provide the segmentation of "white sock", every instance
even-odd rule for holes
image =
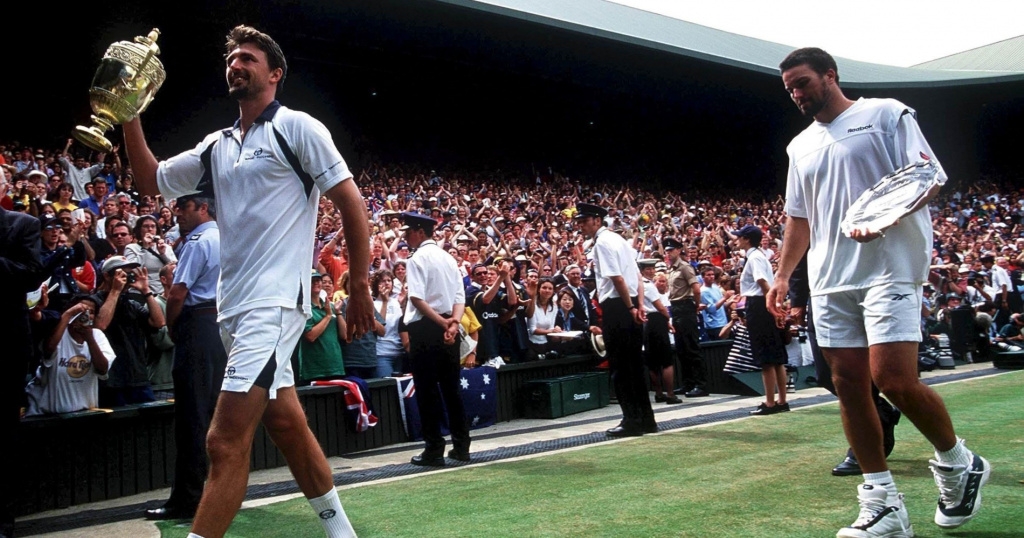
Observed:
[[[867,473],[863,474],[864,482],[866,484],[883,487],[887,491],[889,495],[895,495],[899,493],[894,483],[891,471],[887,471],[876,473]]]
[[[972,452],[966,448],[965,444],[963,439],[957,437],[957,441],[953,447],[947,451],[935,451],[936,458],[941,463],[948,465],[960,465],[970,467],[973,457]]]
[[[322,496],[314,499],[308,499],[309,503],[317,514],[329,538],[355,538],[356,534],[349,521],[342,507],[340,499],[336,489],[333,488]]]
[[[188,538],[203,538],[203,537],[197,534],[193,533],[190,532],[187,537]]]

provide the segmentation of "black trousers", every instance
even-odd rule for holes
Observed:
[[[623,414],[622,427],[629,429],[642,429],[656,426],[646,383],[642,351],[643,337],[643,327],[635,322],[630,311],[621,298],[611,298],[601,303],[602,313],[602,329],[614,387]],[[631,300],[636,304],[636,297]]]
[[[175,439],[176,451],[174,480],[169,503],[183,507],[196,507],[201,497],[208,471],[208,459],[206,449],[206,438],[222,383],[227,361],[227,355],[221,340],[215,312],[211,309],[196,309],[185,307],[177,320],[173,334],[175,345],[172,370],[175,398]]]
[[[450,345],[444,344],[444,329],[426,318],[407,325],[410,344],[410,358],[425,447],[425,454],[432,457],[443,455],[445,444],[441,431],[441,420],[446,408],[453,446],[457,451],[468,452],[470,445],[469,431],[459,387],[459,342]]]
[[[697,307],[694,299],[685,299],[672,302],[670,311],[675,332],[675,348],[682,368],[679,377],[681,381],[680,388],[688,390],[695,388],[704,388],[707,382],[707,378],[700,351]]]

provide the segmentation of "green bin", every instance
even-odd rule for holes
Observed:
[[[524,385],[526,414],[527,418],[557,418],[599,408],[608,404],[608,378],[606,372],[594,372],[530,381]]]

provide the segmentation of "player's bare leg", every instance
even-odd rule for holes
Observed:
[[[918,344],[914,342],[900,342],[873,345],[870,349],[871,375],[879,389],[900,411],[912,421],[917,428],[939,452],[951,449],[957,441],[951,420],[943,401],[934,390],[920,381],[917,368],[917,354]]]
[[[225,534],[244,499],[248,482],[251,449],[254,435],[268,402],[268,391],[254,385],[247,393],[223,391],[219,396],[207,440],[207,449],[210,460],[210,473],[193,523],[192,532],[205,538],[218,538]]]

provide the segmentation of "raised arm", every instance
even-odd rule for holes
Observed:
[[[148,146],[139,118],[136,118],[123,124],[125,147],[140,194],[154,196],[159,194],[156,177],[158,161]]]

